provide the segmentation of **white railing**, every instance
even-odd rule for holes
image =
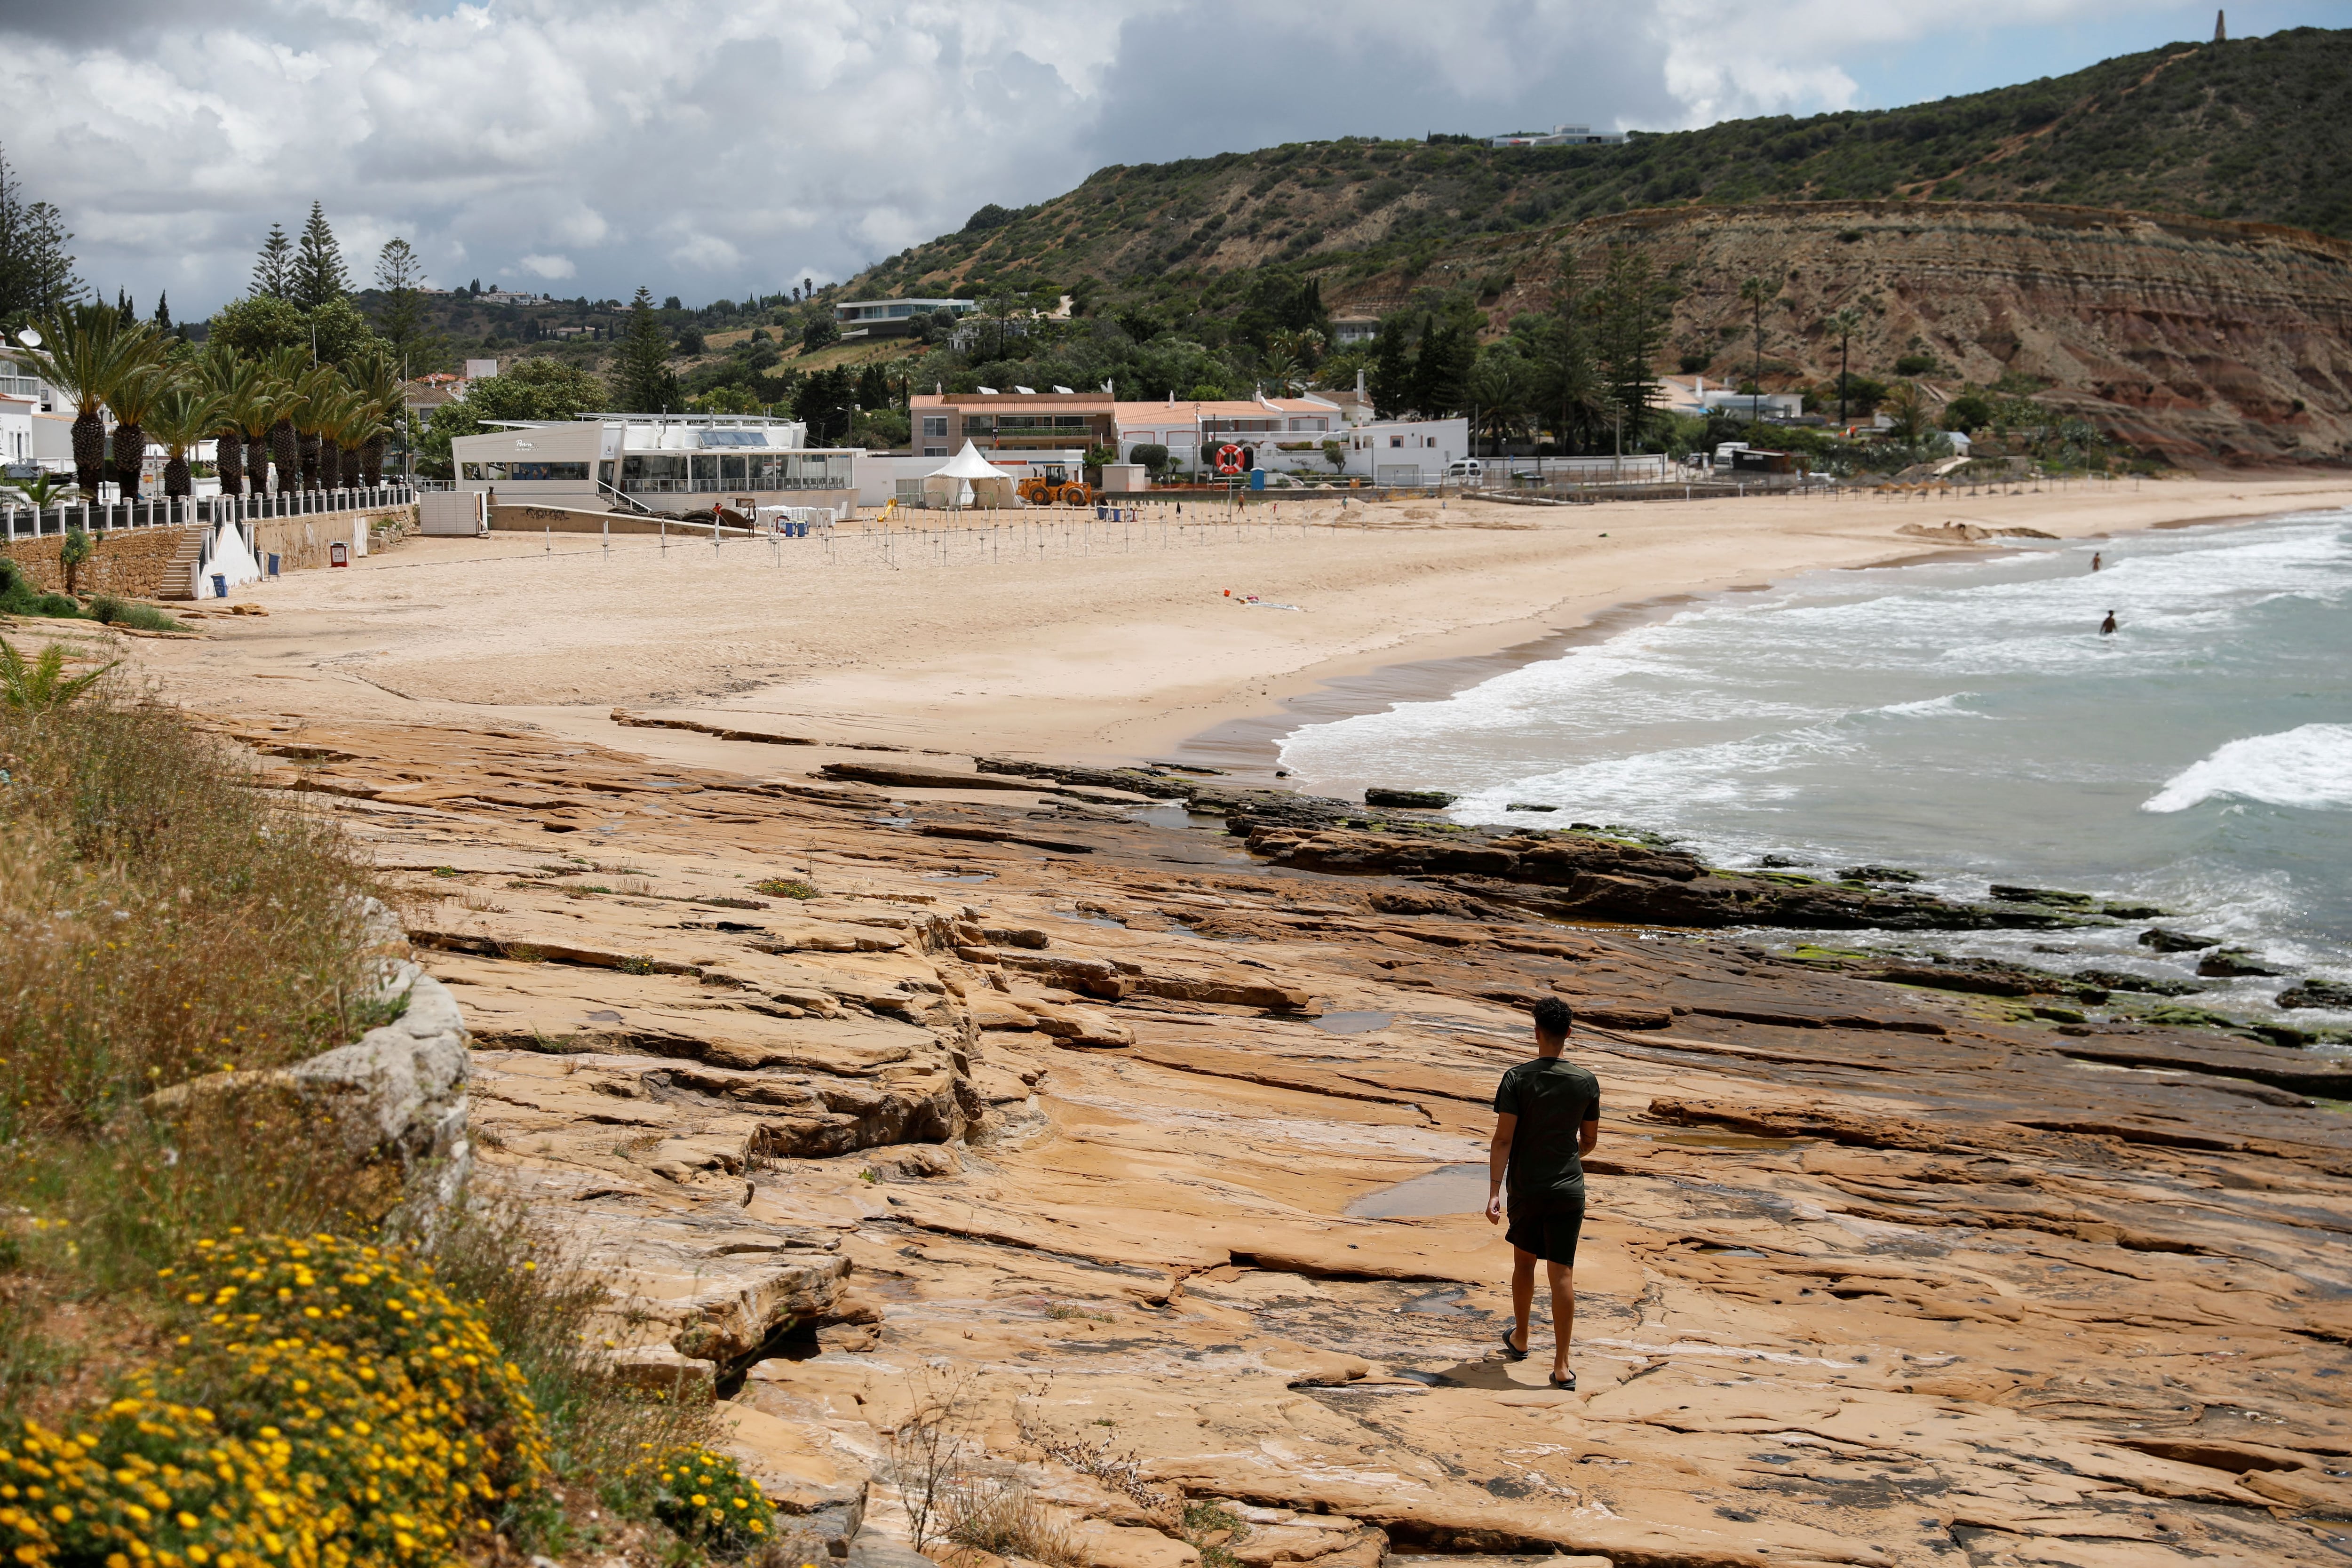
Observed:
[[[404,483],[381,486],[253,496],[221,496],[67,503],[44,509],[0,500],[0,542],[64,533],[77,528],[90,533],[197,524],[211,526],[226,521],[243,523],[277,519],[381,510],[413,504],[416,492]]]

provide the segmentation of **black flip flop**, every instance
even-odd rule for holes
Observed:
[[[1571,1371],[1564,1379],[1557,1376],[1549,1377],[1549,1382],[1553,1388],[1573,1392],[1576,1388],[1576,1374]]]
[[[1512,1336],[1517,1331],[1516,1326],[1507,1326],[1502,1334],[1503,1350],[1507,1359],[1513,1362],[1524,1361],[1529,1354],[1529,1351],[1515,1348],[1511,1342]]]

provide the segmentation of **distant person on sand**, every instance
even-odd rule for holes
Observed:
[[[2103,553],[2095,551],[2091,563],[2090,571],[2095,574],[2102,570]]]
[[[1505,1237],[1514,1247],[1512,1290],[1515,1322],[1503,1335],[1504,1356],[1514,1362],[1528,1357],[1536,1265],[1542,1260],[1548,1273],[1556,1339],[1550,1384],[1572,1391],[1576,1384],[1568,1360],[1574,1312],[1572,1270],[1586,1205],[1581,1157],[1594,1149],[1599,1132],[1599,1086],[1593,1074],[1561,1057],[1572,1027],[1571,1009],[1558,997],[1546,997],[1532,1010],[1538,1054],[1505,1072],[1493,1102],[1498,1120],[1490,1146],[1490,1196],[1486,1213],[1490,1224],[1503,1220],[1507,1173],[1509,1225]]]
[[[2119,629],[2116,613],[2112,608],[2107,613],[2099,629],[2101,636],[2112,636]]]

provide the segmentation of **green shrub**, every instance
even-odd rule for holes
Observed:
[[[777,897],[805,900],[820,897],[820,889],[805,880],[788,878],[771,878],[753,883],[753,890]]]
[[[110,595],[100,595],[92,598],[88,614],[103,624],[123,626],[138,629],[163,631],[180,629],[180,624],[165,613],[151,605],[128,602]]]
[[[185,1268],[162,1270],[187,1321],[156,1364],[131,1373],[109,1399],[52,1434],[31,1423],[4,1464],[22,1482],[55,1492],[52,1506],[0,1508],[16,1562],[27,1565],[122,1561],[239,1563],[347,1562],[437,1564],[489,1543],[497,1514],[548,1473],[548,1442],[519,1368],[501,1353],[478,1310],[453,1299],[425,1265],[405,1254],[324,1236],[198,1241]]]
[[[69,595],[41,590],[16,562],[0,555],[0,614],[34,616],[75,617],[83,614],[79,603]]]
[[[738,1462],[698,1443],[669,1447],[640,1461],[627,1475],[613,1505],[625,1512],[649,1514],[685,1542],[717,1558],[737,1558],[775,1537],[775,1513],[758,1487],[746,1477]]]

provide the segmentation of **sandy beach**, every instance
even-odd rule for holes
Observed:
[[[500,533],[477,540],[414,539],[344,571],[302,572],[240,592],[268,617],[213,616],[204,643],[147,642],[139,652],[192,705],[225,714],[272,708],[385,720],[523,723],[609,743],[614,706],[817,741],[1107,762],[1192,753],[1243,769],[1269,766],[1266,742],[1296,722],[1464,685],[1571,637],[1693,595],[1767,584],[1802,572],[1959,552],[1898,531],[1952,521],[2082,537],[2352,503],[2352,481],[2302,478],[2158,482],[1920,500],[1801,498],[1531,507],[1463,500],[1264,506],[1235,528],[1218,508],[1150,509],[1139,524],[1100,524],[1063,513],[913,532],[845,524],[835,543],[621,540]]]

